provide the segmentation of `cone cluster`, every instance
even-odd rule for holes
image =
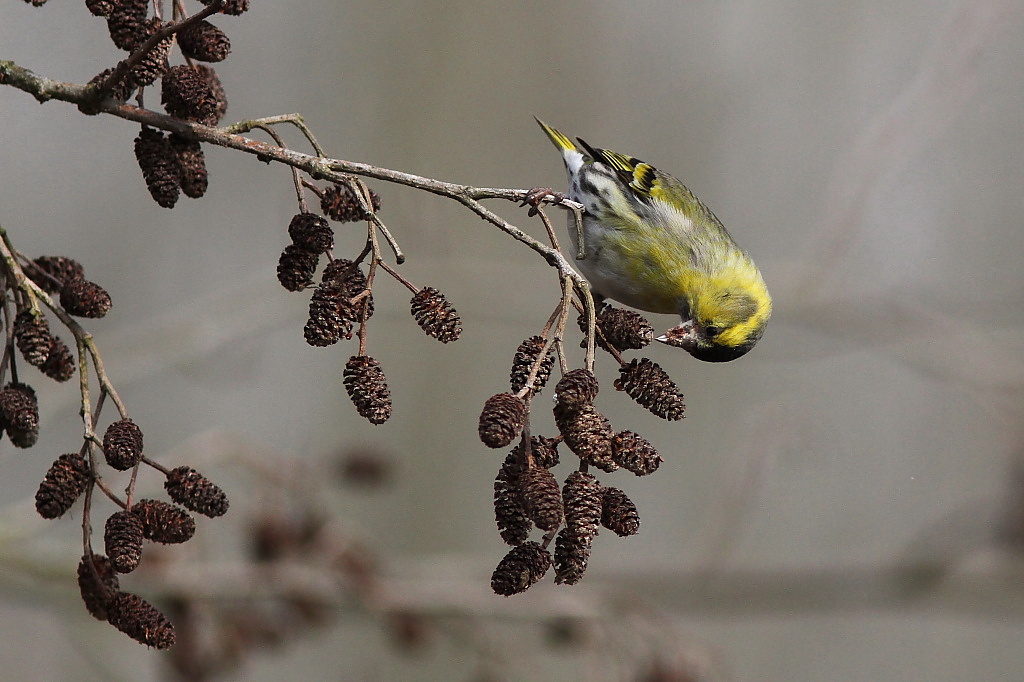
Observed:
[[[124,407],[105,383],[99,400],[91,406],[83,401],[83,417],[92,417],[81,452],[60,455],[48,468],[35,494],[36,511],[42,518],[53,519],[67,514],[81,497],[89,506],[82,513],[86,552],[78,565],[77,578],[82,598],[88,612],[147,646],[165,650],[175,642],[175,628],[161,611],[140,596],[122,590],[118,577],[139,567],[145,541],[169,544],[186,542],[196,533],[191,511],[213,517],[225,515],[229,503],[222,489],[186,465],[169,470],[143,456],[143,432],[124,414]],[[121,61],[91,78],[81,110],[93,115],[137,94],[142,107],[143,89],[159,82],[161,100],[169,116],[208,127],[218,125],[226,113],[228,99],[213,67],[198,62],[222,62],[232,48],[226,34],[209,21],[192,22],[185,30],[179,30],[188,20],[163,21],[160,4],[145,0],[85,0],[90,14],[105,19],[111,41],[128,55]],[[102,318],[111,310],[111,297],[103,287],[87,279],[80,263],[64,256],[43,256],[21,265],[25,274],[45,295],[20,294],[12,277],[13,295],[5,312],[11,350],[16,346],[25,362],[60,382],[75,375],[76,357],[61,339],[53,335],[40,303],[50,308],[65,322],[64,314],[91,319]],[[174,126],[181,132],[169,134],[143,125],[134,141],[134,152],[148,190],[160,206],[172,208],[181,194],[195,199],[205,194],[209,180],[198,126]],[[0,389],[0,429],[16,447],[27,448],[36,443],[39,433],[39,411],[34,389],[17,381],[21,368],[18,357],[5,357],[4,366],[15,380]],[[164,473],[167,493],[176,504],[148,498],[133,503],[140,463]],[[280,277],[295,289],[311,285],[316,266],[284,258]],[[98,512],[91,502],[107,497],[120,507],[103,521],[104,555],[93,553],[92,527]],[[322,230],[308,229],[295,239],[305,248],[327,253],[334,243],[325,219],[318,217]],[[91,430],[106,395],[112,396],[121,417],[104,430],[101,448]],[[132,471],[123,499],[114,483],[102,483],[98,469],[103,461],[116,471]],[[227,0],[219,6],[223,14],[240,14],[248,9],[248,0]],[[71,323],[81,352],[92,352],[87,336]],[[188,63],[172,66],[169,58],[175,43]],[[175,20],[187,10],[175,6]],[[99,356],[93,358],[102,376]],[[29,0],[34,6],[46,0]]]
[[[226,113],[227,101],[223,86],[213,68],[200,62],[220,62],[230,54],[230,41],[223,31],[207,20],[192,24],[171,35],[176,25],[149,15],[151,3],[147,0],[86,0],[87,7],[92,14],[106,19],[109,36],[116,47],[129,53],[129,58],[95,76],[89,83],[96,87],[96,102],[108,97],[125,102],[138,90],[160,81],[160,98],[166,112],[175,118],[210,126],[218,125]],[[200,142],[176,134],[169,135],[143,126],[134,146],[135,155],[150,195],[162,207],[173,208],[181,192],[192,199],[204,196],[208,185],[208,175]],[[171,66],[169,58],[175,42],[189,63]],[[222,11],[227,14],[229,7],[240,12],[245,11],[247,4],[229,0]],[[138,54],[145,46],[145,54]]]
[[[622,489],[604,486],[588,469],[592,467],[611,473],[621,468],[641,477],[655,472],[662,460],[652,444],[634,431],[613,431],[610,421],[593,406],[600,387],[592,371],[577,369],[566,372],[555,386],[554,420],[560,434],[555,438],[535,436],[521,438],[502,463],[494,482],[494,516],[501,539],[514,548],[501,560],[492,577],[492,588],[497,594],[507,596],[527,590],[553,565],[555,584],[573,585],[583,578],[591,556],[593,541],[602,526],[623,538],[639,531],[639,517],[636,507]],[[485,405],[480,421],[480,440],[492,447],[503,447],[515,441],[528,419],[529,403],[508,392],[492,396]],[[520,346],[521,359],[513,366],[512,381],[525,375],[543,347],[543,337],[533,337]],[[579,468],[567,474],[561,490],[551,469],[559,464],[558,446],[563,442],[579,459]],[[534,527],[545,534],[541,543],[529,539]],[[525,380],[521,379],[520,388],[525,388]]]

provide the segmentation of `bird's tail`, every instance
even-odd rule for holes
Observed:
[[[559,131],[549,126],[539,119],[535,117],[537,122],[544,131],[555,146],[562,152],[569,151],[579,151],[575,144],[569,138]]]

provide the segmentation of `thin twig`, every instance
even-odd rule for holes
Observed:
[[[258,127],[263,128],[284,123],[290,124],[296,127],[303,135],[310,144],[317,156],[322,158],[326,155],[312,132],[308,127],[299,113],[293,113],[247,120],[230,125],[223,128],[224,132],[239,134],[248,132]]]
[[[290,168],[300,210],[303,214],[308,212],[306,199],[303,190],[303,180],[298,169],[294,167]],[[261,124],[253,125],[253,129],[258,129],[263,131],[270,135],[277,145],[282,148],[288,148],[282,137],[268,124]]]
[[[593,373],[595,357],[595,342],[596,312],[593,297],[589,288],[585,283],[581,284],[576,281],[572,282],[576,292],[582,301],[586,318],[586,342],[585,365],[586,369]]]
[[[405,278],[383,261],[379,261],[378,265],[396,280],[408,288],[413,294],[417,294],[421,289]]]
[[[564,349],[564,336],[569,307],[572,295],[572,282],[569,277],[563,276],[560,281],[562,292],[558,317],[555,325],[554,338],[555,347],[559,362],[560,372],[564,375],[568,371],[568,364]]]
[[[396,262],[399,266],[405,262],[406,257],[394,237],[383,222],[377,217],[373,207],[372,196],[369,189],[361,179],[354,177],[348,179],[348,185],[352,187],[367,220],[373,223],[381,232],[395,256]]]
[[[557,237],[550,220],[545,211],[538,207],[537,209],[537,213],[540,217],[543,223],[552,247],[556,250],[561,252],[561,249]]]
[[[626,364],[620,352],[608,340],[600,326],[596,324],[596,318],[594,330],[597,337],[604,342],[603,347],[610,353],[620,366]],[[573,305],[577,312],[584,314],[585,310],[582,304],[574,300]]]

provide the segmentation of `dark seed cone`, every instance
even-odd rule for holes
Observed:
[[[310,213],[298,213],[291,219],[288,229],[289,235],[296,246],[310,252],[321,254],[334,248],[334,234],[327,220],[321,216]]]
[[[48,322],[41,313],[34,315],[29,308],[17,314],[13,327],[13,334],[18,348],[25,360],[30,364],[38,368],[42,367],[49,355],[53,340],[50,334]]]
[[[531,454],[533,458],[534,465],[545,469],[549,469],[558,465],[559,461],[557,446],[560,440],[556,438],[548,438],[541,436],[534,436],[530,438],[531,448]],[[525,459],[523,452],[523,443],[519,442],[510,454],[518,459],[516,460],[524,463]]]
[[[605,487],[602,492],[602,503],[601,524],[621,537],[633,535],[638,532],[640,523],[639,515],[634,504],[622,490],[612,487]]]
[[[322,284],[332,284],[340,288],[346,289],[351,295],[347,298],[351,298],[366,289],[368,283],[366,277],[359,266],[352,261],[347,259],[340,258],[329,262],[325,268],[321,278]]]
[[[123,50],[131,52],[149,36],[145,22],[147,17],[149,4],[148,0],[119,0],[112,3],[112,6],[106,14],[109,34],[116,47]]]
[[[169,144],[178,162],[180,173],[180,186],[183,193],[190,198],[200,198],[206,193],[208,186],[208,174],[205,164],[205,156],[199,141],[186,138],[175,133],[171,133],[168,138]]]
[[[347,339],[352,337],[353,321],[341,313],[346,306],[339,293],[338,288],[320,285],[313,293],[309,307],[309,315],[304,330],[304,337],[310,345],[320,347],[328,346],[338,342],[343,337]]]
[[[167,70],[162,79],[161,102],[168,114],[184,120],[197,122],[215,127],[220,120],[218,99],[211,83],[197,68],[186,65],[177,65]]]
[[[228,101],[222,84],[213,67],[206,64],[199,63],[193,67],[197,74],[205,80],[208,86],[216,105],[214,113],[218,122],[225,116],[228,106]]]
[[[591,554],[592,536],[586,535],[580,535],[567,528],[563,528],[556,537],[554,555],[555,578],[554,583],[559,584],[575,585],[581,580],[585,572]]]
[[[617,433],[612,440],[613,452],[613,459],[617,464],[638,476],[648,475],[656,471],[663,460],[651,443],[641,436],[629,430]]]
[[[505,463],[499,471],[494,483],[494,507],[496,523],[502,540],[508,544],[513,546],[522,544],[528,539],[532,525],[524,510],[519,486],[520,474],[514,452],[510,454]]]
[[[145,539],[165,544],[176,544],[186,542],[194,535],[195,529],[194,519],[185,510],[173,505],[157,500],[145,499],[138,502],[131,508],[131,512],[142,522],[142,532]]]
[[[280,256],[277,268],[277,277],[282,286],[290,291],[299,291],[313,285],[313,276],[318,265],[319,257],[316,253],[309,252],[293,244],[289,244],[284,250]]]
[[[169,36],[156,44],[129,72],[128,78],[138,86],[148,86],[155,82],[168,71],[168,58],[172,45],[173,38]],[[146,40],[164,26],[164,22],[154,17],[143,24],[144,37],[139,42],[139,47]]]
[[[128,73],[105,94],[111,98],[118,101],[124,102],[131,98],[139,86],[131,77]],[[99,84],[104,81],[113,74],[114,68],[107,68],[89,81],[89,85]]]
[[[568,371],[555,386],[556,401],[567,409],[576,410],[591,405],[599,390],[598,382],[591,371],[582,368]]]
[[[105,551],[117,573],[130,573],[136,569],[141,559],[143,539],[143,523],[132,511],[123,510],[115,513],[108,517],[105,524],[104,537]]]
[[[61,256],[42,256],[33,260],[25,269],[25,274],[31,278],[39,287],[51,294],[59,293],[63,288],[66,282],[70,280],[84,277],[84,269],[82,265],[73,259]]]
[[[612,472],[618,468],[612,457],[612,442],[613,432],[609,421],[590,405],[580,410],[571,410],[556,402],[554,410],[555,421],[566,444],[581,460],[606,472]]]
[[[108,293],[100,286],[83,278],[69,280],[60,293],[60,302],[68,314],[80,317],[97,319],[105,316],[111,308],[111,299]]]
[[[90,12],[95,16],[105,17],[109,15],[117,4],[116,0],[86,0],[85,4]]]
[[[518,437],[525,424],[527,413],[526,407],[521,399],[510,393],[501,393],[487,399],[479,418],[478,432],[482,442],[490,448],[501,448],[509,445]]]
[[[163,486],[171,499],[187,509],[207,516],[212,518],[224,515],[228,511],[229,503],[227,497],[221,489],[195,470],[187,466],[180,466],[170,471]]]
[[[6,385],[0,393],[0,423],[6,431],[13,445],[19,448],[28,448],[36,443],[39,433],[39,422],[38,403],[34,390],[26,384],[12,382]]]
[[[581,537],[590,537],[597,534],[601,518],[602,506],[602,486],[593,475],[575,470],[566,479],[563,489],[566,525],[572,532]]]
[[[343,318],[353,321],[362,319],[365,307],[365,319],[370,319],[374,312],[374,304],[372,292],[364,295],[368,287],[368,281],[358,265],[346,259],[336,259],[328,264],[324,269],[321,280],[322,285],[333,290],[339,313]]]
[[[506,476],[506,480],[514,482],[518,487],[519,478],[526,470],[527,466],[522,451],[521,444],[517,444],[506,456],[498,475]]]
[[[392,406],[390,394],[384,374],[378,361],[368,356],[353,356],[347,361],[344,373],[344,385],[359,414],[374,424],[382,424],[391,417]]]
[[[89,470],[88,465],[82,455],[78,453],[63,454],[55,460],[45,475],[35,495],[36,509],[40,516],[46,519],[58,518],[68,511],[77,499],[84,491],[89,479]]]
[[[122,471],[130,469],[139,462],[143,454],[143,434],[137,425],[130,419],[122,419],[109,425],[104,433],[103,442],[103,448],[106,461],[112,468]]]
[[[154,200],[163,208],[173,208],[179,196],[180,178],[180,168],[167,140],[163,133],[144,126],[135,141],[134,151],[148,189]]]
[[[221,10],[222,14],[233,15],[239,15],[245,12],[249,9],[249,0],[225,0]],[[213,0],[199,0],[205,5],[210,5]]]
[[[321,199],[321,206],[322,212],[333,220],[340,222],[353,222],[365,219],[365,214],[353,190],[342,184],[334,184],[325,190]],[[375,213],[379,211],[381,207],[380,197],[374,191],[370,190],[371,205]]]
[[[647,358],[633,359],[619,369],[620,377],[613,383],[616,389],[625,391],[633,400],[657,416],[667,420],[678,420],[684,417],[685,406],[683,402],[683,397],[678,388],[668,375],[658,364]]]
[[[537,360],[544,347],[544,337],[536,335],[523,341],[516,350],[510,374],[511,387],[512,393],[517,393],[525,386],[533,365]],[[550,348],[541,363],[534,381],[530,395],[536,395],[541,391],[548,381],[555,358]]]
[[[605,305],[596,314],[596,324],[601,333],[597,337],[596,342],[598,346],[607,350],[609,346],[618,352],[640,349],[651,343],[654,337],[654,329],[646,318],[636,312]],[[586,332],[586,316],[580,315],[577,321],[582,331]]]
[[[157,649],[167,649],[175,643],[175,631],[173,626],[163,613],[137,595],[125,592],[117,592],[107,604],[108,622],[117,629],[138,642]]]
[[[540,530],[547,531],[555,530],[560,525],[562,518],[562,499],[556,479],[551,472],[546,469],[535,467],[526,470],[520,477],[519,487],[525,513]]]
[[[50,378],[60,382],[68,381],[74,374],[76,365],[74,357],[69,348],[65,345],[63,341],[54,337],[46,360],[40,368],[43,373]]]
[[[411,312],[417,323],[426,334],[435,338],[443,343],[447,343],[457,340],[462,332],[460,316],[440,291],[431,287],[424,287],[411,299]]]
[[[219,62],[225,59],[231,51],[230,41],[223,31],[207,21],[203,20],[196,24],[179,32],[176,38],[183,55],[191,59],[207,62]]]
[[[357,265],[345,259],[338,259],[328,264],[323,273],[321,286],[313,293],[309,309],[309,317],[303,334],[310,345],[319,346],[331,345],[342,338],[351,338],[354,323],[362,318],[365,310],[366,320],[371,317],[374,310],[372,294],[367,291],[367,280]]]
[[[551,554],[538,543],[530,541],[517,546],[510,550],[500,562],[492,574],[491,586],[496,595],[507,596],[524,592],[541,579],[550,567],[551,563]]]
[[[119,589],[119,581],[116,573],[110,561],[106,556],[94,554],[90,556],[83,556],[78,566],[77,573],[81,596],[90,614],[96,619],[105,621],[108,617],[108,605],[112,597]]]

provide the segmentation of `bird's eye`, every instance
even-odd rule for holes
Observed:
[[[705,335],[709,337],[713,337],[718,335],[722,331],[721,327],[713,325],[709,325],[704,327]]]

